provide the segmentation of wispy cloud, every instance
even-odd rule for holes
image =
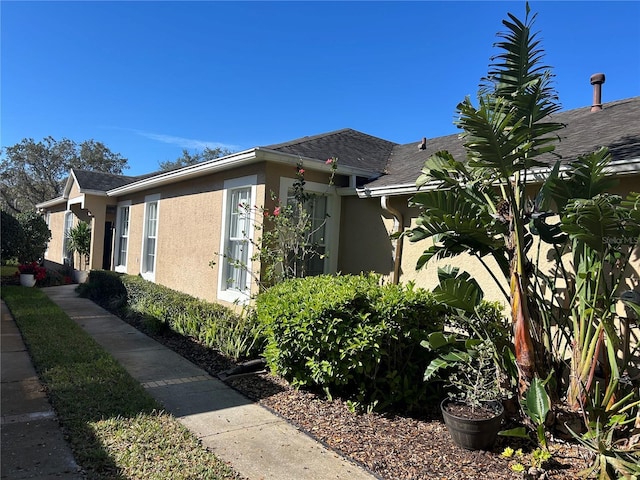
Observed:
[[[220,142],[210,141],[180,137],[171,135],[161,134],[137,130],[132,130],[138,135],[157,141],[173,145],[192,150],[203,150],[206,148],[221,148],[233,151],[241,150],[241,147],[237,145],[233,145]]]

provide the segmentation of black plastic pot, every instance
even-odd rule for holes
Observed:
[[[504,408],[500,402],[490,402],[497,412],[494,417],[486,419],[471,419],[458,417],[453,415],[447,411],[446,406],[451,400],[446,399],[441,402],[441,409],[445,423],[454,443],[463,448],[470,450],[490,450],[494,444],[504,416]]]

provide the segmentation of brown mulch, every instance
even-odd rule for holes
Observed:
[[[531,471],[531,475],[513,472],[510,467],[518,460],[502,457],[501,452],[508,446],[514,449],[522,448],[525,453],[530,452],[535,444],[512,438],[499,437],[492,451],[468,451],[453,444],[442,419],[437,402],[427,408],[420,419],[401,415],[367,414],[355,414],[349,411],[345,402],[340,400],[329,401],[311,392],[293,389],[285,380],[269,374],[260,374],[227,380],[230,386],[274,412],[343,456],[361,465],[383,480],[470,479],[499,479],[534,478],[554,480],[579,478],[578,472],[589,465],[589,453],[572,443],[559,440],[550,442],[549,449],[553,455],[543,470]],[[215,376],[235,366],[233,362],[219,353],[205,347],[190,339],[166,330],[161,333],[150,331],[138,322],[128,320],[135,326]]]

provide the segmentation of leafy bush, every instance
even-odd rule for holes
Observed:
[[[39,262],[44,256],[48,243],[51,237],[51,233],[43,217],[39,214],[35,212],[24,212],[17,215],[17,219],[21,227],[24,237],[24,241],[18,251],[18,258],[21,263],[31,262],[35,261]]]
[[[23,230],[18,220],[10,214],[2,210],[0,223],[1,229],[0,235],[1,245],[1,258],[3,263],[9,260],[16,259],[20,254],[20,249],[25,242]]]
[[[432,332],[442,328],[444,308],[437,304],[430,293],[412,286],[380,285],[378,276],[372,275],[354,276],[321,276],[287,280],[259,295],[257,299],[257,316],[267,335],[266,359],[272,371],[283,376],[297,386],[321,387],[329,397],[337,394],[362,407],[381,409],[391,407],[416,408],[424,398],[427,388],[422,378],[424,370],[432,357],[431,353],[420,347],[420,343]]]
[[[198,299],[191,296],[145,280],[138,276],[124,275],[108,271],[92,270],[86,283],[77,287],[82,295],[121,315],[137,316],[145,321],[148,326],[156,331],[168,328],[180,334],[194,338],[210,348],[214,348],[235,359],[254,357],[258,355],[263,343],[261,330],[254,317],[248,313],[243,315],[238,314],[223,306]]]
[[[78,285],[77,290],[80,295],[93,301],[111,311],[118,311],[126,305],[127,299],[127,290],[122,280],[123,275],[113,271],[97,270],[91,270],[89,274],[86,282]]]

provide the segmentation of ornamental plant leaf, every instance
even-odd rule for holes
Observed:
[[[537,425],[543,425],[550,409],[550,399],[545,388],[545,382],[539,378],[535,377],[526,393],[523,409],[526,415],[530,417],[533,422]]]

